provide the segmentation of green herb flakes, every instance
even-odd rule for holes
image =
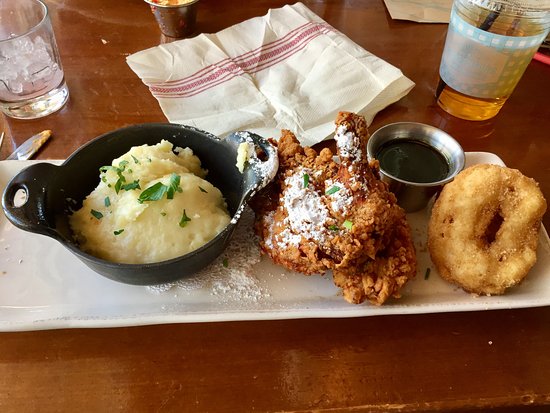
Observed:
[[[191,219],[186,215],[186,211],[184,208],[182,218],[180,219],[179,226],[183,228],[184,227],[188,224],[187,223],[191,221]]]
[[[139,184],[139,180],[135,180],[131,183],[125,184],[121,186],[121,189],[128,191],[130,190],[141,189],[140,185]]]
[[[93,209],[91,209],[90,213],[97,219],[99,220],[103,218],[103,214],[100,212]]]
[[[105,207],[110,207],[111,204],[110,199],[108,196],[104,198],[104,203]]]
[[[142,191],[138,199],[138,203],[142,203],[146,201],[155,201],[160,200],[167,191],[168,187],[161,182],[157,182],[157,183],[149,187]]]
[[[337,186],[333,186],[324,193],[327,195],[331,195],[339,191],[341,188]]]
[[[161,212],[161,216],[163,216],[163,217],[167,215],[167,213],[163,211]]]
[[[125,182],[125,179],[122,175],[117,181],[114,188],[116,193],[118,194],[120,191],[124,182]]]
[[[343,223],[343,227],[349,230],[351,230],[353,226],[353,223],[351,221],[347,220],[346,219]]]
[[[338,231],[339,229],[337,225],[331,225],[327,228],[329,228],[329,230],[334,231]]]
[[[123,231],[124,233],[124,229],[119,229],[121,230],[116,230],[114,231],[114,235],[116,236],[120,235]]]
[[[200,191],[204,193],[208,193],[205,189],[200,186],[198,187]]]
[[[140,195],[138,199],[138,203],[142,203],[146,201],[156,201],[162,199],[165,193],[168,199],[173,199],[175,192],[182,192],[180,185],[181,177],[174,173],[170,176],[169,186],[165,185],[161,182],[158,182],[150,187],[146,188]]]
[[[126,180],[125,176],[123,174],[124,171],[129,162],[125,160],[120,162],[118,167],[108,166],[103,166],[98,169],[103,174],[110,170],[113,170],[117,174],[118,178],[114,186],[115,192],[118,194],[121,189],[124,189],[124,187]],[[111,183],[107,183],[106,177],[102,175],[101,180],[110,188],[112,187]]]
[[[310,178],[309,174],[304,174],[303,177],[303,184],[304,188],[307,188],[309,184],[309,180]]]
[[[182,192],[182,190],[180,186],[179,187],[181,178],[180,176],[174,173],[172,173],[170,177],[170,180],[169,185],[167,189],[167,199],[173,199],[175,191],[176,192]]]
[[[222,265],[226,268],[228,268],[229,262],[228,264],[228,259],[226,258],[224,258],[222,262]]]
[[[133,155],[131,155],[132,158],[135,164],[140,164],[140,161]]]

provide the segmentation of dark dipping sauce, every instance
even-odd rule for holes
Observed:
[[[380,167],[384,172],[402,180],[418,183],[425,183],[436,182],[444,179],[448,176],[449,170],[449,166],[447,160],[441,153],[431,146],[424,142],[410,139],[395,139],[382,145],[376,154],[376,158],[380,162]]]

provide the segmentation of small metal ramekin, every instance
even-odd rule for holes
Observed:
[[[453,180],[456,175],[464,168],[465,154],[459,143],[447,133],[433,126],[412,122],[397,122],[385,126],[379,129],[372,134],[367,144],[367,154],[369,159],[374,159],[381,146],[392,140],[403,139],[420,141],[430,146],[443,155],[449,165],[449,172],[444,179],[432,182],[422,183],[407,181],[394,176],[380,168],[381,179],[389,185],[389,189],[396,195],[398,203],[406,212],[414,212],[425,208],[432,197],[447,183]]]
[[[193,33],[195,29],[198,0],[189,1],[178,5],[162,5],[157,3],[153,0],[143,0],[150,5],[151,10],[155,17],[162,33],[167,36],[175,38],[179,38],[184,37]]]

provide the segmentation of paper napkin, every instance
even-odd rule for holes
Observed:
[[[249,130],[266,137],[279,137],[282,128],[292,130],[304,145],[312,145],[329,137],[334,130],[334,120],[338,111],[345,110],[363,114],[370,123],[377,112],[406,95],[414,85],[400,70],[370,53],[336,30],[299,2],[279,9],[271,9],[266,16],[251,19],[214,34],[202,34],[196,37],[158,46],[129,56],[126,62],[149,88],[169,121],[194,126],[220,136],[239,130]]]
[[[450,18],[450,13],[452,5],[452,0],[384,0],[384,1],[392,19],[407,20],[424,23],[448,23]]]

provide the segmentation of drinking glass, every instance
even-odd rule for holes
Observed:
[[[45,116],[58,110],[65,104],[69,95],[47,7],[41,0],[1,0],[0,5],[0,110],[10,117],[22,119],[31,119]]]
[[[550,2],[543,0],[454,0],[445,44],[439,72],[440,80],[436,93],[437,103],[447,112],[459,118],[470,120],[486,120],[495,116],[509,97],[541,44],[548,34],[550,26]]]

